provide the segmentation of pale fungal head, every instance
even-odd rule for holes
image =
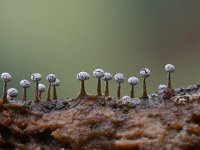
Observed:
[[[139,83],[139,79],[133,76],[134,77],[131,77],[128,79],[128,83],[131,85],[135,85]]]
[[[151,72],[148,68],[142,68],[140,71],[140,76],[144,78],[148,78],[150,76]]]
[[[46,80],[47,78],[48,82],[52,82],[51,83],[55,81],[56,80],[56,76],[53,74],[49,74],[48,76],[47,74]]]
[[[105,81],[109,81],[112,80],[112,74],[108,72],[105,72],[103,77],[101,78]]]
[[[29,88],[31,84],[30,83],[29,81],[24,79],[25,80],[21,80],[20,82],[20,86],[23,88]]]
[[[1,79],[5,82],[9,82],[12,78],[12,77],[9,73],[5,72],[1,74]]]
[[[175,71],[175,66],[171,64],[167,64],[165,67],[165,70],[170,73],[171,73]]]
[[[123,83],[125,79],[124,75],[121,73],[117,73],[114,77],[115,80],[119,83]]]
[[[167,86],[163,84],[161,84],[158,86],[158,90],[163,90],[167,89]]]
[[[124,96],[123,95],[122,100],[130,100],[130,97],[128,96]]]
[[[88,73],[83,71],[81,73],[80,71],[77,75],[77,80],[81,80],[80,81],[84,80],[88,80],[90,77]]]
[[[104,71],[101,69],[95,69],[93,72],[93,76],[97,78],[102,78],[104,75]]]
[[[18,90],[14,88],[11,88],[7,90],[7,93],[9,97],[14,98],[18,96]]]
[[[52,85],[55,86],[60,86],[60,81],[61,80],[57,79],[53,82],[52,81]]]
[[[31,79],[33,82],[37,82],[41,80],[42,76],[42,75],[38,73],[34,73],[31,75]]]
[[[38,90],[40,93],[45,92],[46,88],[47,87],[43,84],[38,84]]]

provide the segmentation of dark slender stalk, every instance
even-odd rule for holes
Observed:
[[[3,91],[3,96],[2,101],[3,99],[3,104],[7,103],[8,102],[7,97],[7,82],[4,82]]]
[[[105,96],[109,96],[109,84],[107,80],[105,82],[106,86],[105,84]]]
[[[171,89],[172,89],[171,80],[171,73],[169,71],[168,76],[168,87],[166,88]]]
[[[26,88],[23,88],[23,96],[22,100],[25,101],[26,101],[27,97]]]
[[[146,99],[148,98],[146,86],[146,78],[144,78],[143,81],[143,97],[141,98]]]
[[[134,98],[134,85],[131,85],[130,96],[130,98]]]
[[[50,81],[48,88],[47,97],[47,101],[50,101],[51,100],[50,96],[51,88],[51,83]]]
[[[42,93],[43,92],[39,92],[39,99],[41,99]]]
[[[39,102],[40,101],[38,93],[38,81],[36,81],[36,85],[35,98],[35,102]]]
[[[117,94],[117,98],[120,99],[121,97],[121,84],[119,82],[118,87]]]
[[[102,96],[101,87],[101,78],[98,78],[97,93],[97,96]]]
[[[53,100],[57,100],[57,96],[56,87],[54,84],[53,89]]]

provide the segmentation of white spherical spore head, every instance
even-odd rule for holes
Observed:
[[[103,77],[101,78],[105,81],[109,81],[112,80],[112,74],[108,72],[105,72]]]
[[[5,82],[9,82],[12,78],[12,77],[9,73],[5,72],[1,74],[1,79]]]
[[[41,80],[42,76],[42,75],[38,73],[34,73],[31,75],[31,79],[33,82],[37,82]]]
[[[171,73],[175,71],[175,66],[171,64],[167,64],[165,67],[165,70],[170,73]]]
[[[50,82],[52,83],[53,82],[56,80],[56,76],[54,74],[50,74],[48,75],[47,75],[46,79]]]
[[[46,88],[47,87],[43,84],[38,84],[38,91],[41,92],[45,92]]]
[[[80,71],[77,75],[77,80],[81,80],[80,81],[84,80],[88,80],[90,77],[88,73],[83,71],[81,73]]]
[[[52,81],[52,85],[55,86],[60,86],[60,81],[61,80],[57,79],[53,82]]]
[[[131,85],[135,85],[139,83],[139,79],[133,76],[134,77],[131,77],[128,79],[128,83]]]
[[[30,83],[29,81],[24,79],[25,80],[21,80],[20,82],[20,86],[23,88],[29,88],[31,84]]]
[[[130,97],[128,96],[124,96],[123,95],[122,100],[130,100]]]
[[[104,75],[104,71],[101,69],[97,69],[93,71],[93,76],[97,78],[102,78]]]
[[[150,76],[151,72],[148,68],[142,68],[140,71],[140,76],[144,78],[148,78]]]
[[[158,90],[164,90],[168,87],[166,85],[162,84],[161,83],[158,87]]]
[[[124,75],[121,73],[117,73],[114,78],[115,78],[115,80],[119,83],[123,83],[125,79]]]
[[[7,94],[11,97],[17,97],[18,95],[18,90],[14,88],[11,88],[7,90]]]

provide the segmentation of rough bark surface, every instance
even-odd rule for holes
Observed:
[[[84,99],[66,99],[50,101],[41,101],[37,103],[31,102],[26,102],[26,105],[17,101],[13,101],[6,105],[1,104],[0,111],[0,149],[48,150],[70,149],[77,150],[91,150],[95,149],[110,150],[140,150],[170,149],[183,150],[200,149],[200,85],[195,85],[184,88],[179,88],[175,89],[176,96],[175,96],[170,99],[163,99],[165,92],[158,91],[150,95],[148,100],[135,99],[137,98],[125,101],[114,99],[107,100],[103,97],[89,96]]]

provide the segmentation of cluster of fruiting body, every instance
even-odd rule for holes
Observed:
[[[5,72],[1,74],[1,78],[4,82],[3,91],[2,101],[3,103],[7,103],[9,98],[11,100],[14,98],[18,96],[18,90],[14,88],[11,88],[7,90],[7,84],[10,80],[11,82],[12,77],[9,73]],[[44,91],[45,93],[46,86],[43,84],[39,84],[39,82],[42,78],[42,75],[38,73],[35,73],[31,74],[31,80],[36,83],[35,96],[35,102],[39,102],[41,98],[41,95]],[[54,74],[49,74],[46,78],[49,82],[47,97],[47,100],[51,100],[50,94],[51,86],[53,86],[53,99],[56,100],[57,98],[56,90],[56,86],[59,86],[60,84],[60,80],[56,78]],[[22,100],[25,101],[27,100],[27,90],[31,85],[29,81],[25,79],[24,79],[20,81],[20,85],[23,89],[23,91]]]
[[[101,69],[97,69],[93,71],[93,76],[98,79],[97,82],[97,96],[102,96],[101,87],[101,80],[102,78],[105,82],[105,90],[104,95],[105,97],[109,97],[109,81],[112,80],[112,74],[108,72],[105,72]],[[10,80],[11,82],[12,77],[10,74],[5,72],[1,74],[1,78],[4,82],[3,91],[3,95],[2,99],[3,103],[7,103],[7,96],[11,99],[17,96],[18,92],[16,88],[12,88],[7,91],[7,84]],[[35,102],[39,102],[41,98],[42,93],[46,91],[46,86],[43,84],[39,84],[39,82],[42,78],[42,75],[38,73],[33,73],[31,76],[31,80],[36,83],[35,90]],[[56,88],[56,87],[60,85],[60,80],[56,78],[57,77],[53,74],[49,74],[46,78],[49,83],[48,87],[47,96],[46,100],[51,100],[51,88],[53,85],[53,99],[55,100],[57,99]],[[77,80],[81,81],[80,87],[80,91],[77,97],[80,98],[87,97],[88,95],[85,88],[85,80],[89,80],[90,76],[87,72],[83,71],[77,74]],[[162,84],[157,88],[160,90],[165,90],[166,93],[171,96],[172,89],[171,80],[171,73],[175,71],[175,67],[171,64],[167,64],[164,69],[168,72],[168,76],[167,81],[168,81],[167,86]],[[140,71],[140,75],[143,79],[143,94],[141,98],[143,99],[147,99],[148,97],[146,85],[146,78],[150,77],[151,71],[147,68],[142,68]],[[137,77],[133,76],[128,78],[128,83],[131,87],[130,94],[130,96],[126,96],[122,98],[125,100],[126,99],[130,99],[135,97],[134,90],[134,86],[138,84],[139,83],[139,79]],[[125,76],[121,73],[117,73],[114,77],[115,81],[118,83],[117,94],[117,98],[120,99],[121,97],[121,85],[125,80]],[[28,80],[24,79],[20,81],[20,85],[23,89],[23,95],[22,100],[25,101],[27,100],[27,91],[26,93],[27,88],[29,88],[31,84]]]

